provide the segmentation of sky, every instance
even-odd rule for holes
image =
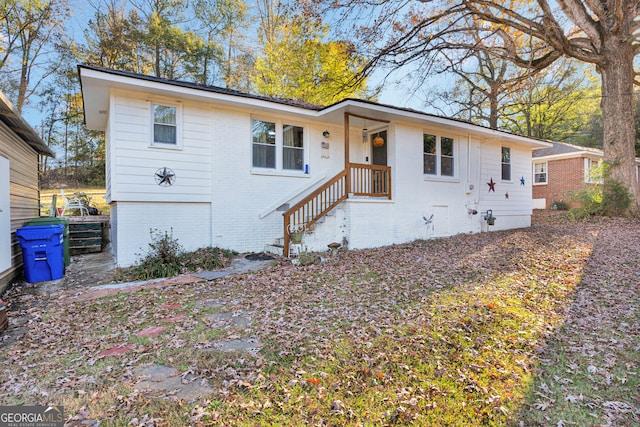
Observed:
[[[410,93],[406,85],[407,80],[403,73],[394,73],[388,78],[384,80],[386,72],[376,72],[370,79],[370,86],[374,86],[384,82],[383,88],[377,102],[404,108],[410,108],[418,110],[437,114],[437,112],[425,106],[424,102],[420,93]],[[94,12],[94,8],[88,4],[88,0],[69,0],[70,7],[72,11],[72,16],[68,19],[66,29],[68,35],[76,40],[81,41],[84,39],[84,31],[87,27],[88,22],[92,17]],[[37,109],[37,100],[32,99],[30,105],[26,105],[23,111],[23,116],[30,125],[35,128],[39,127],[43,120],[43,114]],[[435,80],[439,85],[443,84]]]

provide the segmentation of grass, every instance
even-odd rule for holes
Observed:
[[[110,211],[110,208],[105,199],[106,189],[99,187],[84,187],[80,188],[65,188],[64,191],[67,198],[77,193],[83,193],[90,197],[90,205],[97,208],[101,215],[109,215]],[[57,194],[56,208],[62,208],[64,205],[59,189],[43,189],[40,193],[41,216],[48,216],[49,214],[53,195]]]
[[[47,391],[47,401],[64,404],[66,413],[100,420],[102,425],[150,424],[171,426],[186,425],[263,426],[317,425],[354,426],[403,425],[494,426],[603,425],[632,426],[638,423],[638,363],[640,305],[636,282],[639,261],[621,259],[617,251],[632,253],[639,239],[625,243],[622,237],[640,233],[637,222],[627,226],[565,225],[451,238],[362,251],[347,251],[323,264],[301,267],[282,264],[261,273],[146,290],[70,305],[50,304],[33,334],[25,337],[0,371],[3,404],[42,400],[30,390]],[[135,391],[133,369],[144,363],[160,363],[208,379],[216,391],[197,402],[181,402]],[[211,341],[257,336],[264,347],[258,355],[210,350]],[[213,328],[208,318],[211,313],[248,311],[253,321],[248,327]],[[185,315],[157,337],[139,338],[136,332],[176,313]],[[95,358],[100,350],[122,342],[135,344],[134,350],[122,357]],[[7,395],[7,387],[36,368],[42,379],[32,376],[29,386]],[[619,233],[608,237],[609,247],[601,239],[610,229]],[[167,303],[181,306],[175,313],[165,307]],[[63,386],[60,378],[68,378],[70,386]],[[44,342],[47,352],[35,351]]]

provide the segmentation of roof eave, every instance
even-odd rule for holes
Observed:
[[[9,100],[0,91],[0,120],[18,137],[30,146],[35,151],[39,154],[45,155],[51,157],[55,157],[55,153],[48,147],[38,134],[24,119],[15,109]]]

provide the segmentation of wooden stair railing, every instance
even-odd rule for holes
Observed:
[[[346,181],[347,171],[345,170],[336,175],[321,187],[311,193],[284,213],[284,251],[283,255],[288,256],[290,243],[289,225],[303,225],[307,228],[316,223],[322,217],[341,202],[347,199],[346,186]]]
[[[391,200],[391,167],[385,166],[349,163],[349,169],[342,171],[293,206],[284,213],[284,250],[283,255],[288,256],[290,244],[290,226],[298,227],[302,225],[307,229],[314,224],[340,203],[348,198],[347,187],[347,179],[349,175],[349,191],[355,195],[360,196],[385,197]]]

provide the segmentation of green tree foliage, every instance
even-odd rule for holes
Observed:
[[[327,27],[315,20],[308,19],[303,16],[281,18],[279,27],[265,29],[263,52],[257,59],[255,65],[256,78],[255,83],[256,92],[263,95],[304,101],[314,104],[327,105],[348,97],[368,97],[366,90],[366,81],[362,80],[356,82],[355,78],[364,64],[363,59],[355,53],[351,44],[337,41],[323,41],[327,34]]]
[[[41,124],[43,139],[52,150],[57,153],[56,159],[44,159],[43,172],[47,173],[52,169],[59,169],[62,173],[57,175],[63,176],[68,180],[72,180],[79,184],[98,185],[104,185],[105,147],[104,134],[100,132],[88,131],[84,125],[83,104],[80,92],[76,67],[79,57],[79,53],[73,44],[58,47],[58,53],[61,59],[60,65],[42,92],[41,105],[44,115],[44,120]]]
[[[108,68],[141,73],[151,72],[146,62],[139,60],[138,55],[139,38],[138,33],[143,24],[136,10],[127,11],[125,3],[112,0],[98,5],[84,32],[86,43],[83,61],[88,64]]]
[[[43,79],[56,68],[57,58],[51,54],[54,46],[64,38],[63,25],[69,14],[66,0],[0,0],[0,76],[0,89],[12,99],[18,112],[22,113],[23,108],[28,99],[37,92]]]
[[[195,80],[203,84],[216,84],[221,79],[225,87],[241,89],[243,85],[241,81],[246,80],[246,67],[243,59],[248,51],[245,34],[248,28],[248,9],[246,3],[242,0],[196,0],[193,6],[196,19],[196,31],[203,40],[203,50],[200,54],[198,63],[194,61],[192,74]]]
[[[503,129],[519,134],[544,139],[568,142],[580,145],[588,145],[602,148],[602,133],[588,127],[590,120],[601,114],[599,105],[600,99],[599,93],[600,89],[599,82],[567,61],[561,61],[520,83],[516,91],[509,94],[509,99],[506,101],[501,119]]]

